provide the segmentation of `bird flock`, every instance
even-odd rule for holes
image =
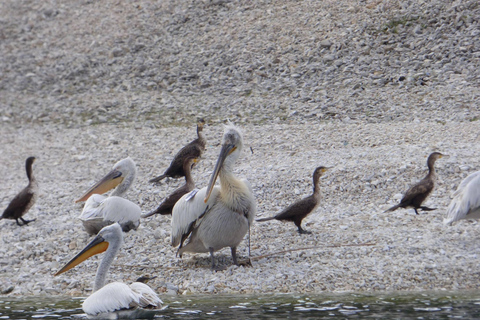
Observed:
[[[61,269],[54,276],[62,274],[94,255],[105,252],[96,274],[93,294],[83,302],[83,309],[89,316],[110,313],[130,312],[129,317],[150,317],[149,309],[158,311],[163,304],[155,292],[142,281],[135,282],[129,286],[119,282],[105,284],[107,272],[123,242],[124,232],[137,229],[141,219],[155,215],[171,215],[171,246],[176,248],[179,258],[185,253],[209,253],[211,257],[211,268],[218,271],[225,268],[215,263],[214,253],[223,248],[230,247],[234,265],[248,265],[250,261],[239,261],[236,252],[239,245],[249,231],[256,215],[256,203],[252,187],[246,179],[239,179],[233,173],[235,164],[243,149],[243,138],[241,130],[230,122],[225,127],[218,158],[208,185],[200,189],[196,188],[192,175],[192,170],[202,157],[206,146],[206,138],[203,132],[205,121],[200,118],[197,122],[197,138],[185,146],[175,155],[170,165],[160,176],[148,180],[157,185],[165,178],[185,178],[185,184],[175,190],[162,201],[156,209],[143,213],[139,206],[123,197],[135,180],[137,172],[135,162],[129,157],[121,160],[114,165],[112,170],[86,191],[76,202],[86,202],[79,217],[87,233],[96,237]],[[470,175],[460,183],[447,210],[444,224],[449,225],[460,219],[480,219],[480,170]],[[313,193],[293,203],[273,216],[257,219],[257,223],[271,220],[292,221],[300,234],[310,234],[301,225],[304,218],[315,210],[320,204],[320,177],[330,168],[320,165],[313,171]],[[394,211],[399,208],[413,208],[418,215],[418,210],[427,211],[436,210],[422,205],[434,188],[436,179],[435,162],[446,155],[434,151],[427,159],[428,175],[407,190],[399,203],[384,212]],[[0,219],[14,219],[20,227],[35,220],[27,220],[23,217],[34,204],[38,193],[38,185],[33,173],[34,156],[26,159],[26,170],[29,183],[7,206]],[[104,194],[114,188],[109,197]],[[216,185],[218,179],[221,185]]]

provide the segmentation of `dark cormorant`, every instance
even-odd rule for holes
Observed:
[[[302,220],[316,208],[319,204],[320,196],[319,180],[322,175],[328,168],[321,166],[316,168],[313,174],[313,194],[296,202],[292,204],[282,211],[275,215],[276,216],[260,219],[255,220],[261,222],[275,219],[280,220],[293,221],[297,227],[300,234],[308,234],[312,232],[302,229],[301,224]]]
[[[434,152],[429,155],[427,162],[428,167],[429,171],[427,175],[421,180],[416,184],[407,190],[400,203],[384,211],[385,212],[393,211],[399,208],[414,208],[417,215],[418,213],[417,209],[421,209],[424,211],[429,211],[437,209],[435,208],[430,208],[421,205],[434,188],[436,177],[434,165],[436,160],[440,158],[445,155],[438,152]]]
[[[29,184],[19,193],[15,196],[3,213],[0,219],[15,219],[18,226],[26,225],[30,222],[34,221],[36,219],[29,220],[25,220],[23,216],[34,204],[36,200],[37,196],[38,188],[38,184],[33,174],[32,167],[36,157],[28,157],[25,164],[27,176],[29,180]],[[20,225],[19,219],[24,223]]]
[[[185,173],[185,184],[175,190],[161,202],[159,206],[154,210],[142,215],[142,219],[153,215],[154,214],[161,214],[163,215],[172,214],[172,210],[177,201],[184,195],[190,192],[195,188],[195,184],[191,175],[191,169],[198,160],[197,158],[187,158],[184,162],[183,169]]]
[[[185,159],[190,158],[195,158],[200,159],[205,149],[206,144],[206,140],[203,129],[205,122],[202,118],[197,121],[197,134],[198,138],[194,140],[179,150],[179,151],[174,157],[169,166],[163,174],[148,181],[152,183],[157,183],[167,177],[174,178],[179,178],[185,176],[183,166]]]

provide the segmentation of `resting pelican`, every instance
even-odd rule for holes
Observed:
[[[98,182],[91,187],[84,195],[74,202],[86,201],[85,205],[80,217],[87,232],[91,235],[97,234],[104,226],[117,222],[121,225],[123,230],[127,232],[132,229],[137,229],[140,222],[141,211],[140,207],[132,202],[121,197],[128,189],[134,181],[136,174],[136,167],[134,162],[129,156],[114,165],[112,170]],[[109,197],[101,195],[113,188],[116,188]]]
[[[187,158],[184,162],[185,184],[175,190],[168,196],[164,199],[156,209],[149,212],[145,214],[142,214],[142,218],[148,217],[154,214],[159,214],[164,215],[171,214],[174,206],[179,199],[184,195],[191,191],[195,188],[195,184],[191,175],[191,169],[196,162],[197,162],[197,158]]]
[[[461,219],[480,219],[480,170],[469,175],[462,181],[453,195],[454,196],[447,210],[447,217],[443,220],[444,224],[450,225],[454,222]]]
[[[206,143],[206,139],[203,130],[205,122],[202,118],[197,121],[197,134],[198,138],[192,141],[188,144],[179,150],[172,161],[171,161],[170,165],[163,174],[148,181],[152,183],[157,183],[167,177],[175,178],[179,178],[185,176],[185,172],[183,168],[184,161],[188,158],[195,158],[200,159],[205,149]]]
[[[309,234],[312,232],[304,230],[301,226],[301,221],[309,214],[314,211],[319,204],[320,200],[320,195],[319,180],[322,175],[328,168],[321,166],[316,168],[313,174],[313,194],[298,201],[292,204],[282,211],[275,215],[276,216],[255,220],[261,222],[275,219],[280,220],[293,221],[297,227],[300,234]]]
[[[15,219],[18,226],[26,225],[36,219],[28,220],[23,219],[23,214],[27,213],[34,204],[36,202],[38,190],[38,184],[33,174],[32,166],[36,158],[34,157],[30,157],[26,159],[25,168],[26,166],[26,172],[29,182],[27,186],[19,193],[15,196],[4,211],[0,219]],[[24,224],[19,224],[19,218],[23,223]]]
[[[234,264],[238,265],[236,253],[237,247],[244,237],[253,221],[256,210],[255,201],[251,187],[247,180],[237,179],[232,172],[234,164],[241,152],[243,145],[242,136],[240,130],[231,124],[225,126],[221,151],[208,186],[199,190],[195,190],[183,196],[175,205],[172,212],[172,246],[179,246],[178,253],[181,257],[184,252],[209,252],[211,256],[212,268],[215,269],[214,252],[226,247],[230,247]],[[220,187],[214,186],[217,178],[220,177]],[[184,240],[189,237],[188,243],[183,247]]]
[[[105,255],[99,265],[97,271],[94,284],[94,293],[87,298],[83,303],[82,308],[87,315],[102,318],[118,318],[128,316],[128,318],[143,318],[148,317],[153,318],[154,315],[162,305],[162,301],[152,289],[146,284],[139,282],[135,282],[129,285],[119,282],[113,282],[105,285],[106,275],[115,257],[123,243],[123,235],[121,226],[117,223],[104,227],[90,243],[53,276],[57,276],[69,270],[94,255],[106,251]],[[144,309],[156,309],[154,310],[146,310]]]
[[[437,209],[435,208],[429,208],[425,206],[420,206],[423,202],[433,190],[435,185],[436,177],[434,165],[437,159],[442,158],[444,155],[438,152],[434,152],[429,155],[427,162],[428,167],[429,171],[427,175],[423,179],[413,186],[407,190],[400,203],[384,211],[384,212],[393,211],[399,208],[406,208],[413,207],[417,215],[418,213],[417,209],[421,209],[424,211],[429,211]]]

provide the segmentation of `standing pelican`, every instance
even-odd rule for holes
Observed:
[[[184,252],[209,252],[211,256],[212,268],[215,269],[214,252],[226,247],[230,247],[234,264],[238,265],[236,253],[237,247],[244,237],[253,221],[256,210],[255,201],[251,187],[247,180],[237,179],[232,172],[234,164],[238,158],[243,147],[243,141],[241,133],[238,128],[230,124],[225,126],[221,150],[208,186],[185,195],[177,202],[172,211],[172,246],[179,246],[178,253],[181,257]],[[220,186],[214,186],[217,178],[220,177]],[[184,246],[183,242],[189,237],[188,243]]]
[[[32,166],[36,158],[34,157],[28,157],[25,164],[27,177],[29,181],[28,185],[19,193],[15,196],[4,211],[0,219],[15,219],[18,226],[26,225],[31,222],[36,220],[35,219],[29,220],[24,220],[23,215],[27,213],[34,204],[36,202],[38,190],[38,184],[33,174]],[[19,224],[19,218],[23,223],[24,224]]]
[[[132,229],[137,229],[140,222],[141,211],[140,207],[132,202],[121,197],[125,193],[135,180],[136,174],[136,167],[134,161],[129,157],[121,160],[114,165],[111,171],[98,182],[93,185],[84,195],[74,202],[86,201],[86,202],[80,217],[87,232],[91,235],[97,234],[104,226],[117,222],[121,225],[123,230],[127,232]],[[101,195],[113,188],[116,188],[109,197]]]
[[[312,232],[302,229],[301,224],[302,220],[310,213],[314,211],[318,205],[320,200],[320,195],[319,180],[322,175],[328,168],[321,166],[315,169],[313,175],[313,194],[298,201],[292,204],[282,211],[275,215],[276,216],[255,220],[260,222],[263,221],[274,220],[272,219],[280,220],[293,221],[297,227],[300,234],[308,234]]]
[[[154,214],[159,214],[163,215],[172,214],[172,210],[177,201],[184,195],[190,192],[195,188],[195,184],[191,175],[191,169],[196,162],[197,162],[197,158],[188,158],[184,161],[184,165],[183,169],[185,173],[185,184],[175,190],[168,196],[164,199],[156,209],[149,212],[145,214],[142,214],[142,218],[148,217]]]
[[[106,275],[116,255],[123,243],[122,227],[117,223],[104,227],[90,243],[53,276],[57,276],[71,269],[92,256],[106,251],[104,256],[98,267],[95,279],[93,293],[83,302],[82,309],[87,315],[102,318],[117,318],[128,316],[128,318],[138,318],[153,317],[156,311],[149,310],[150,312],[144,309],[157,309],[161,308],[162,301],[152,289],[146,284],[139,282],[134,282],[130,286],[120,282],[115,282],[105,285]]]
[[[418,214],[417,209],[421,209],[424,211],[429,211],[437,209],[435,208],[429,208],[425,206],[420,206],[423,202],[433,190],[435,185],[436,177],[434,165],[437,159],[442,158],[444,155],[438,152],[434,152],[429,155],[427,162],[427,165],[429,170],[428,174],[420,181],[416,184],[407,190],[400,203],[388,209],[383,212],[393,211],[399,208],[406,208],[410,207],[414,208],[416,214]]]
[[[179,178],[185,176],[185,172],[183,168],[184,161],[188,158],[195,158],[199,159],[202,155],[205,150],[206,143],[206,139],[203,130],[205,122],[202,118],[197,121],[197,134],[198,138],[192,141],[188,144],[179,150],[171,162],[170,165],[163,174],[148,181],[152,183],[157,183],[167,177],[175,178]]]
[[[447,217],[443,220],[444,224],[450,225],[454,222],[461,219],[480,219],[480,170],[469,175],[462,181],[453,195],[454,196],[447,210]]]

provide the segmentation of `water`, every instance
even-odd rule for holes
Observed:
[[[337,294],[303,295],[286,294],[249,296],[241,295],[205,295],[181,296],[168,296],[162,297],[167,307],[155,316],[160,319],[264,319],[343,319],[347,318],[358,319],[370,319],[374,318],[383,319],[469,319],[480,318],[480,293],[474,292],[466,292],[450,293],[442,292],[432,293],[357,294]],[[38,297],[18,298],[0,297],[0,319],[80,319],[85,317],[81,309],[82,298],[50,297]]]

